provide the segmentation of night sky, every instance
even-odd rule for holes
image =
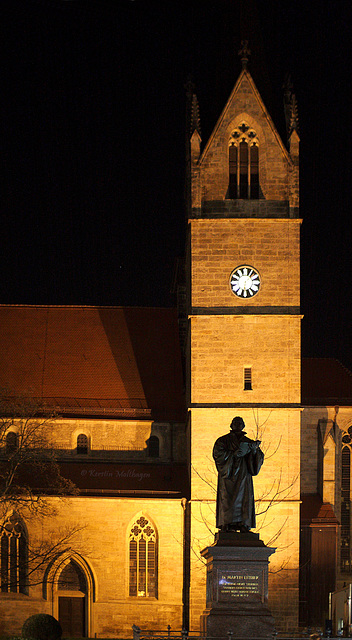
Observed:
[[[170,290],[175,257],[182,254],[185,233],[184,202],[185,81],[191,73],[199,98],[203,143],[207,140],[239,74],[241,65],[237,53],[242,38],[248,39],[252,53],[249,69],[284,140],[282,84],[287,73],[291,74],[298,101],[301,143],[302,286],[302,346],[304,355],[336,357],[352,369],[351,238],[351,99],[348,92],[351,75],[351,2],[248,0],[181,1],[123,0],[52,0],[2,0],[0,9],[1,49],[0,139],[1,171],[1,203],[0,302],[22,304],[74,304],[172,306]]]

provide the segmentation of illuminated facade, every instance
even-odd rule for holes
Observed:
[[[60,416],[45,427],[49,443],[53,446],[63,475],[72,479],[79,490],[79,495],[65,498],[51,498],[48,518],[30,517],[21,523],[14,512],[6,519],[1,536],[1,558],[0,628],[2,633],[18,632],[28,615],[39,612],[50,613],[60,620],[66,636],[130,637],[133,623],[143,628],[182,628],[185,504],[189,497],[184,396],[176,310],[172,309],[1,306],[0,311],[2,332],[1,349],[3,360],[1,387],[12,393],[30,395],[33,400],[55,409]],[[59,544],[54,556],[27,579],[19,558],[29,553],[30,571],[35,564],[32,553],[43,544],[50,546],[69,534],[72,529],[78,530],[71,540]],[[0,450],[0,467],[18,446],[18,426],[14,420]]]
[[[243,416],[249,437],[262,439],[267,459],[255,484],[256,496],[259,502],[258,528],[264,541],[278,550],[271,558],[271,608],[277,619],[285,620],[285,629],[294,629],[298,623],[299,582],[297,569],[299,564],[300,462],[300,367],[300,309],[299,248],[300,228],[298,192],[298,136],[294,120],[290,131],[288,151],[284,146],[247,69],[244,60],[244,68],[204,150],[200,153],[198,124],[193,121],[190,142],[190,185],[188,262],[189,274],[189,378],[188,383],[192,460],[191,501],[192,560],[191,569],[191,627],[195,626],[204,607],[204,573],[199,572],[197,556],[200,550],[212,541],[208,526],[214,519],[215,496],[209,494],[209,484],[216,486],[215,470],[210,460],[213,442],[227,431],[234,415]],[[194,104],[194,95],[188,98]]]
[[[197,101],[192,85],[188,85],[188,236],[186,252],[186,283],[179,278],[179,309],[0,306],[1,338],[0,385],[14,395],[29,394],[60,414],[48,431],[48,438],[56,453],[63,475],[74,480],[80,494],[63,499],[53,496],[51,517],[22,522],[15,511],[7,515],[1,534],[0,633],[18,632],[24,620],[35,612],[47,612],[60,619],[66,636],[130,637],[133,623],[145,629],[199,629],[199,618],[205,607],[205,569],[198,553],[214,539],[216,475],[211,453],[215,440],[227,431],[235,414],[243,417],[249,437],[260,438],[266,458],[255,484],[258,531],[265,544],[277,548],[270,561],[270,606],[280,631],[295,631],[298,625],[321,625],[327,616],[327,594],[341,581],[349,581],[351,570],[351,518],[350,514],[352,425],[352,375],[337,362],[300,359],[300,239],[297,110],[293,94],[286,104],[288,143],[285,147],[248,71],[244,55],[242,72],[206,146],[202,152]],[[32,546],[54,537],[65,526],[77,528],[75,539],[30,582],[18,567]],[[19,446],[15,423],[6,436],[0,452],[0,464]]]

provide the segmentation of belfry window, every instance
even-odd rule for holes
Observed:
[[[241,141],[239,147],[240,155],[239,178],[239,199],[245,199],[249,197],[248,192],[249,181],[248,179],[249,167],[248,163],[249,157],[248,143],[245,141]]]
[[[250,148],[251,161],[250,162],[250,197],[253,199],[259,199],[259,151],[258,146],[252,145]]]
[[[1,525],[0,534],[1,549],[0,560],[1,592],[14,593],[26,593],[26,540],[24,534],[23,528],[18,517],[14,514],[9,516],[3,525]]]
[[[243,123],[232,132],[229,143],[229,179],[228,198],[233,199],[259,199],[259,149],[257,135],[247,124]]]
[[[133,526],[130,532],[129,543],[129,595],[140,597],[157,597],[157,581],[158,569],[157,546],[157,535],[155,529],[145,517],[141,516]]]

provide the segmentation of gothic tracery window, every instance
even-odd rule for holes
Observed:
[[[246,124],[243,123],[233,131],[230,137],[229,144],[229,180],[228,197],[231,199],[259,199],[259,152],[258,139],[255,131]]]
[[[155,529],[145,517],[141,515],[131,528],[129,540],[129,595],[141,597],[157,597],[157,583],[158,569],[157,546],[157,534]]]
[[[0,570],[1,592],[22,593],[26,593],[26,541],[23,528],[19,519],[15,514],[11,514],[1,526],[0,531],[1,552],[0,557]]]
[[[87,592],[87,586],[86,579],[81,568],[73,561],[71,560],[64,568],[61,573],[59,578],[58,585],[58,590],[64,590]]]
[[[351,457],[352,435],[352,427],[349,427],[348,432],[342,436],[341,474],[341,530],[340,553],[340,568],[343,573],[352,573],[351,543],[351,499],[350,495],[351,489]]]

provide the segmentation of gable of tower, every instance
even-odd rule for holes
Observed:
[[[249,72],[244,68],[204,150],[198,158],[192,158],[193,215],[206,215],[223,211],[225,215],[250,215],[270,217],[279,217],[294,216],[292,209],[298,207],[297,190],[292,189],[293,174],[295,174],[296,166],[281,139],[268,113]],[[248,206],[242,213],[238,204],[239,200],[251,200],[252,214],[248,214]],[[277,203],[268,208],[265,202]]]

